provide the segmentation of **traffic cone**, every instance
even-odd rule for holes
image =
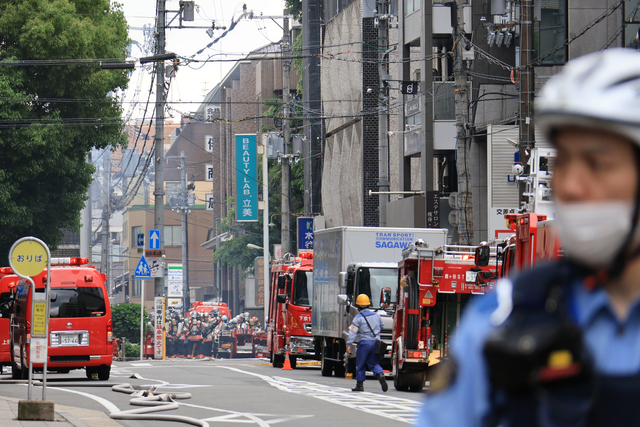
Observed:
[[[289,351],[287,348],[285,359],[282,370],[293,370],[293,368],[291,367],[289,355]]]

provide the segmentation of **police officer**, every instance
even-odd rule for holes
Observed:
[[[388,388],[383,371],[379,363],[379,358],[375,351],[375,347],[376,339],[379,339],[381,330],[383,325],[382,320],[378,313],[368,308],[370,305],[370,298],[365,294],[360,294],[356,299],[356,305],[360,312],[355,316],[352,324],[349,328],[349,334],[347,342],[347,354],[351,354],[351,346],[357,338],[358,342],[356,353],[356,385],[351,391],[364,391],[363,384],[366,378],[366,371],[368,367],[379,381],[384,392],[386,392]]]
[[[497,283],[495,294],[474,301],[466,311],[451,346],[452,363],[445,365],[431,381],[432,394],[426,398],[418,420],[419,426],[623,426],[640,425],[640,233],[638,222],[640,200],[640,52],[617,48],[583,56],[571,61],[544,86],[535,104],[536,121],[558,151],[552,178],[555,206],[554,216],[566,258]]]

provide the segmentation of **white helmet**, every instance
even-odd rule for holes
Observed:
[[[228,316],[224,315],[222,317],[222,321],[225,322],[229,321],[228,320]]]
[[[571,61],[545,84],[535,102],[536,124],[541,127],[547,137],[551,140],[552,133],[560,127],[573,125],[583,127],[600,129],[625,136],[640,146],[640,71],[640,51],[623,48],[613,48],[580,57]]]

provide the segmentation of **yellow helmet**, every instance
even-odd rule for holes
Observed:
[[[357,296],[356,301],[356,305],[358,306],[362,306],[367,307],[370,305],[370,301],[369,297],[365,294],[361,294]]]

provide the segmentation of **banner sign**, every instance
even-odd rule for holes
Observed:
[[[302,217],[298,217],[298,250],[304,250],[313,249],[314,234],[313,231],[313,218]]]
[[[183,273],[182,264],[168,264],[168,297],[173,298],[177,297],[182,298],[183,296],[183,279],[182,277]]]
[[[264,257],[256,257],[254,261],[255,292],[255,307],[264,307],[265,302],[264,299],[265,295],[264,282]]]
[[[236,135],[236,172],[237,176],[236,187],[236,213],[238,222],[254,222],[258,221],[258,195],[257,172],[257,159],[256,138],[256,134],[246,134],[242,135]]]
[[[164,322],[165,317],[164,314],[164,297],[154,297],[154,312],[155,316],[154,337],[155,344],[154,347],[154,359],[158,360],[163,358],[163,348],[164,342],[163,338]]]

